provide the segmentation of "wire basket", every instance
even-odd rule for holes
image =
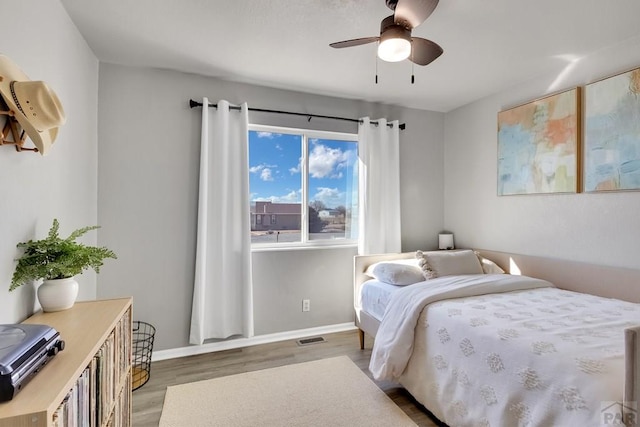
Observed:
[[[151,362],[151,357],[153,349],[154,339],[156,330],[155,327],[148,323],[140,321],[133,321],[132,338],[133,345],[132,362],[132,390],[136,390],[148,382],[150,378]]]

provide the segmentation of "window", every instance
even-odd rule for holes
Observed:
[[[272,245],[298,245],[351,244],[357,242],[358,222],[358,176],[357,135],[251,125],[249,133],[249,178],[251,205],[251,240],[253,244]]]

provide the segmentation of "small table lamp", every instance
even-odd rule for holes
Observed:
[[[454,249],[454,243],[453,234],[447,233],[443,233],[445,234],[439,234],[439,249],[449,250]]]

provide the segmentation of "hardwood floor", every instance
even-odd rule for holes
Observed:
[[[133,392],[133,427],[158,426],[166,390],[169,386],[280,366],[326,358],[346,355],[371,378],[368,368],[371,351],[371,339],[367,336],[365,351],[359,348],[357,330],[339,333],[323,335],[328,342],[304,346],[298,346],[295,340],[286,341],[243,348],[161,361],[152,363],[150,381],[141,388]],[[379,387],[406,413],[421,427],[432,427],[440,425],[430,419],[425,409],[421,406],[399,385],[387,382],[375,382]]]

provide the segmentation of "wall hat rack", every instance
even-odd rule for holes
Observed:
[[[44,81],[32,81],[8,56],[0,55],[0,92],[2,103],[0,103],[0,115],[6,116],[6,121],[0,132],[0,145],[10,144],[15,145],[17,151],[27,151],[38,152],[43,155],[49,151],[58,134],[59,127],[65,123],[66,119],[62,104],[53,90]],[[36,148],[28,148],[24,147],[27,137],[31,139]]]

